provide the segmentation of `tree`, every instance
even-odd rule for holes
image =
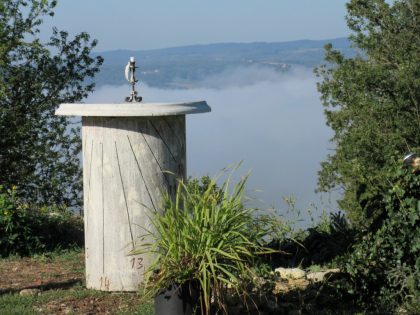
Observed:
[[[94,85],[91,80],[98,71],[103,61],[101,57],[93,58],[89,57],[92,48],[96,46],[96,40],[91,41],[87,33],[78,34],[73,39],[69,39],[68,33],[54,29],[50,40],[43,44],[38,37],[43,17],[52,15],[57,1],[45,0],[7,0],[0,2],[0,168],[0,185],[17,186],[20,196],[29,203],[62,204],[73,207],[81,205],[81,168],[78,156],[81,146],[76,125],[69,118],[54,116],[55,110],[60,103],[78,102],[87,96],[89,92],[93,91]]]
[[[349,274],[351,281],[350,287],[357,300],[357,305],[364,305],[368,311],[372,311],[376,314],[397,314],[404,310],[406,314],[417,314],[420,306],[420,215],[420,176],[413,171],[412,167],[405,167],[401,166],[389,169],[387,176],[387,181],[383,183],[384,187],[377,197],[381,202],[378,208],[382,210],[382,214],[370,228],[363,233],[363,237],[357,236],[357,240],[344,256],[340,258],[340,269]]]
[[[386,171],[397,162],[396,157],[402,157],[405,152],[419,150],[420,143],[420,0],[407,0],[393,1],[391,5],[383,0],[351,0],[347,5],[347,23],[352,32],[350,39],[359,53],[355,58],[347,58],[327,44],[325,58],[328,63],[316,69],[315,73],[323,79],[318,85],[325,112],[327,123],[335,133],[332,139],[336,149],[322,164],[318,185],[320,190],[342,189],[343,194],[338,206],[346,211],[353,223],[367,226],[375,218],[375,203],[379,202],[374,196],[378,195],[378,188],[384,180]]]

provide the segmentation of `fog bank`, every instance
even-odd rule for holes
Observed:
[[[242,175],[252,171],[248,183],[248,194],[260,200],[252,202],[262,208],[276,207],[278,209],[286,209],[282,196],[295,196],[299,207],[303,209],[312,203],[321,206],[320,196],[314,193],[320,163],[326,156],[332,145],[328,140],[333,133],[326,127],[322,108],[316,88],[316,79],[311,70],[305,69],[297,69],[284,73],[264,68],[241,68],[231,69],[220,75],[209,77],[200,83],[201,88],[185,90],[163,90],[142,85],[138,86],[139,93],[143,98],[143,102],[170,102],[206,100],[212,109],[212,113],[188,115],[187,122],[187,155],[188,175],[197,176],[207,174],[214,175],[227,166],[244,161],[237,175]],[[124,86],[106,86],[101,88],[90,97],[88,102],[120,102],[129,94],[130,85]],[[325,207],[327,202],[328,196],[323,196]]]

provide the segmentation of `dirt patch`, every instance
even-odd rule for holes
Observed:
[[[83,269],[84,263],[84,252],[73,252],[66,255],[53,257],[43,256],[29,258],[11,259],[0,260],[0,294],[18,292],[27,288],[37,288],[44,290],[70,287],[77,283],[83,282],[84,273]]]
[[[109,294],[109,293],[99,297],[92,297],[88,296],[84,297],[67,297],[60,299],[51,301],[40,306],[37,306],[33,309],[43,314],[81,314],[85,315],[96,314],[115,314],[121,312],[128,312],[132,305],[138,303],[140,297],[136,294],[125,293],[123,294]]]

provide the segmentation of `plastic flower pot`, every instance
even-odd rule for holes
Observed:
[[[199,298],[200,294],[198,286],[191,282],[178,286],[174,285],[170,287],[160,291],[155,298],[155,315],[192,315],[199,314]]]

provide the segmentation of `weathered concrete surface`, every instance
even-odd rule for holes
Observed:
[[[86,283],[88,288],[110,291],[136,291],[143,278],[143,273],[151,258],[146,255],[129,256],[130,252],[141,237],[151,226],[148,216],[160,206],[163,191],[175,192],[177,178],[186,177],[185,115],[161,117],[82,117],[83,154],[86,269]],[[164,171],[170,171],[172,175]]]
[[[197,101],[199,102],[181,103],[136,103],[102,104],[61,104],[55,113],[56,115],[73,116],[87,116],[120,117],[156,116],[184,115],[186,114],[203,113],[208,112],[211,110],[205,101]]]

